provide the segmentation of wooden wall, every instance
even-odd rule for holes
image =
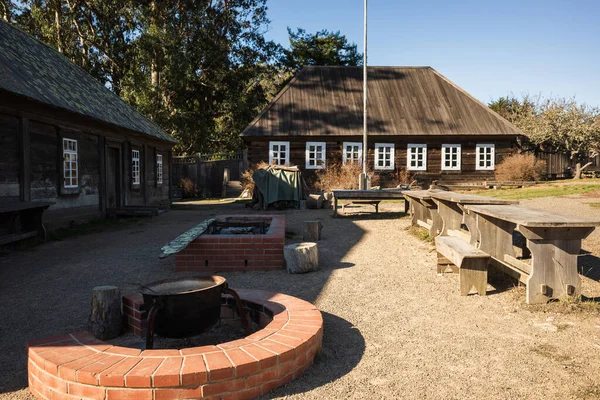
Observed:
[[[435,180],[474,180],[493,179],[494,171],[478,171],[475,166],[476,150],[476,143],[495,143],[496,165],[504,157],[514,152],[516,144],[514,137],[460,136],[450,138],[446,137],[410,136],[370,136],[368,146],[370,154],[368,162],[372,166],[374,157],[373,152],[375,143],[394,143],[395,151],[395,165],[396,171],[375,171],[381,178],[384,185],[392,185],[395,181],[394,174],[400,169],[406,168],[407,162],[407,143],[427,144],[427,171],[413,171],[412,175],[421,181],[428,182]],[[308,181],[315,179],[314,170],[305,170],[305,145],[307,141],[326,142],[327,162],[336,158],[340,159],[343,142],[362,142],[362,136],[336,136],[327,138],[313,137],[278,137],[272,139],[278,141],[289,141],[291,149],[290,156],[290,164],[300,166]],[[461,171],[441,171],[441,144],[461,144]],[[255,163],[269,160],[269,144],[270,138],[249,138],[244,138],[248,147],[248,163]]]
[[[127,131],[60,110],[52,109],[44,105],[5,93],[1,93],[0,100],[0,201],[49,201],[56,202],[43,214],[50,229],[101,217],[106,214],[106,202],[103,198],[106,188],[106,170],[105,159],[107,142],[119,145],[123,157],[121,205],[158,205],[170,202],[169,178],[170,144],[133,132]],[[79,187],[74,189],[64,189],[62,174],[62,138],[77,139]],[[139,188],[133,189],[130,184],[132,146],[140,149],[142,182]],[[163,154],[163,182],[160,186],[156,184],[155,153]]]

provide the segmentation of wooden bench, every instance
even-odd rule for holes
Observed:
[[[370,190],[347,190],[335,189],[332,191],[334,196],[333,217],[337,217],[338,200],[350,200],[350,203],[357,204],[370,204],[374,206],[377,213],[380,201],[387,200],[404,199],[403,193],[406,191],[396,189]],[[342,213],[344,210],[345,204],[342,207]]]
[[[445,236],[439,236],[435,238],[435,243],[438,254],[437,270],[438,274],[444,273],[448,266],[453,265],[458,267],[460,294],[464,296],[468,294],[473,286],[474,286],[480,296],[486,295],[487,281],[487,269],[490,258],[490,255],[478,249],[469,243],[457,237]]]
[[[43,222],[42,215],[45,209],[56,203],[52,202],[9,202],[0,206],[0,246],[21,240],[38,236],[45,238],[46,232]]]

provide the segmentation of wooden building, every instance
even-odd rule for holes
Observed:
[[[368,67],[368,137],[369,163],[385,182],[393,182],[394,174],[407,168],[414,177],[425,182],[435,179],[450,180],[477,180],[493,178],[495,166],[502,158],[516,149],[516,139],[521,133],[517,128],[430,67]],[[313,66],[302,69],[259,115],[251,122],[241,135],[248,148],[249,163],[265,162],[297,165],[309,173],[326,165],[338,156],[343,162],[362,162],[363,93],[362,67],[328,67]]]
[[[62,55],[18,29],[0,20],[0,204],[49,201],[54,203],[44,214],[45,219],[54,227],[105,216],[108,210],[129,206],[155,206],[169,203],[171,148],[176,142],[158,126],[143,116],[108,89]]]

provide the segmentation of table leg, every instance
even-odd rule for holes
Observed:
[[[376,213],[378,213],[378,210],[379,202],[376,202],[375,205]]]
[[[431,227],[429,231],[429,236],[433,238],[439,235],[443,227],[443,221],[438,212],[438,208],[436,203],[432,200],[422,200],[422,202],[428,211],[430,217],[432,222]]]
[[[448,236],[448,230],[460,230],[462,222],[463,216],[462,210],[458,207],[456,203],[443,201],[444,200],[435,200],[438,206],[437,211],[440,217],[441,223],[440,236]]]
[[[334,206],[333,210],[334,208],[333,216],[334,218],[337,217],[338,198],[335,195],[334,198]]]
[[[479,247],[480,241],[480,234],[479,230],[477,226],[477,220],[475,215],[471,215],[468,211],[461,207],[463,211],[463,219],[466,226],[470,234],[470,244],[474,245],[475,247]]]

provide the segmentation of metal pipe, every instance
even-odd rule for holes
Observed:
[[[368,159],[367,140],[367,98],[368,94],[367,85],[367,0],[364,0],[364,29],[363,60],[363,153],[362,157],[364,184],[364,189],[368,188],[367,187],[367,163]]]

